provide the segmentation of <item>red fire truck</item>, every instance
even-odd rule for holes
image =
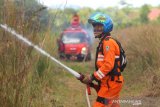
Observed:
[[[59,56],[60,58],[75,59],[82,61],[83,60],[91,60],[91,51],[90,38],[87,32],[80,26],[79,17],[78,15],[74,15],[71,22],[71,26],[66,29],[61,33],[60,37],[57,41],[58,47]]]

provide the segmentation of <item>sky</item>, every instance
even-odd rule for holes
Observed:
[[[40,2],[48,7],[53,8],[53,7],[56,8],[60,8],[71,7],[76,8],[76,7],[80,8],[85,7],[89,7],[94,9],[101,8],[111,7],[112,5],[112,7],[115,6],[122,7],[122,5],[120,5],[120,1],[123,1],[121,0],[39,0]],[[160,5],[160,0],[122,0],[124,1],[128,4],[132,5],[134,7],[139,7],[145,4],[149,4],[153,6],[157,6]],[[125,6],[124,4],[123,6]]]

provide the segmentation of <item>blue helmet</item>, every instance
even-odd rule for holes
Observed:
[[[99,24],[98,23],[103,25],[104,28],[102,29],[104,29],[103,32],[104,33],[108,33],[112,31],[113,27],[113,23],[111,18],[109,18],[111,17],[107,15],[99,12],[98,12],[94,14],[89,17],[88,22],[91,24],[97,24],[95,23]]]

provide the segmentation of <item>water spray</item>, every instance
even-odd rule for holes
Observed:
[[[30,46],[31,46],[40,53],[44,55],[45,56],[49,57],[50,59],[58,64],[64,68],[70,73],[76,77],[76,78],[80,78],[81,75],[79,73],[68,67],[56,59],[48,53],[41,48],[31,42],[26,38],[22,35],[17,33],[16,32],[16,31],[12,29],[5,24],[3,25],[4,24],[0,24],[0,27],[4,29],[6,31],[10,33],[18,39],[24,43]]]

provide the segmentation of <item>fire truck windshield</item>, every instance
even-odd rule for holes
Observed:
[[[62,39],[63,43],[66,44],[73,44],[86,42],[86,34],[82,32],[67,32],[63,34]]]

